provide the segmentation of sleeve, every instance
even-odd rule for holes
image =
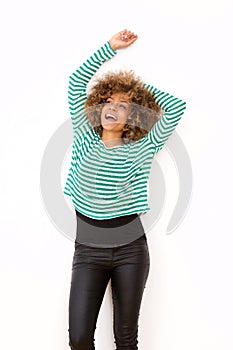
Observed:
[[[117,51],[112,49],[112,48],[108,40],[102,47],[101,47],[74,72],[70,75],[69,79],[68,94],[68,100],[70,113],[73,129],[73,131],[81,134],[83,131],[87,130],[91,127],[86,116],[85,117],[84,103],[87,97],[86,93],[87,85],[96,72],[101,66],[104,62],[116,55]]]
[[[156,88],[151,85],[145,84],[147,88],[152,94],[155,99],[157,104],[161,107],[164,113],[159,119],[153,126],[146,136],[154,145],[157,152],[162,149],[164,144],[175,129],[185,111],[186,107],[186,102]]]

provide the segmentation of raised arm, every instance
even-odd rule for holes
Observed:
[[[68,91],[68,100],[71,118],[73,128],[74,132],[80,133],[86,129],[86,130],[91,127],[84,112],[84,103],[87,97],[86,94],[87,85],[91,79],[103,63],[114,56],[116,52],[111,46],[109,41],[102,46],[74,72],[70,75]]]
[[[157,104],[163,109],[164,113],[160,118],[153,126],[146,136],[153,143],[155,147],[157,152],[162,149],[164,144],[175,129],[185,111],[186,107],[186,102],[156,88],[151,85],[145,85],[149,91],[151,91],[155,99]]]
[[[71,118],[72,123],[74,132],[81,133],[91,127],[85,114],[84,105],[85,101],[87,97],[86,93],[87,85],[91,79],[103,63],[113,57],[117,53],[116,49],[125,48],[129,46],[137,39],[137,35],[128,30],[124,30],[119,32],[112,36],[110,40],[108,41],[101,47],[74,72],[70,76],[68,91],[68,100]]]

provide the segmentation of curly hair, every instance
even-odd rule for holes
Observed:
[[[152,94],[145,86],[140,77],[135,76],[134,70],[124,71],[120,70],[119,72],[107,72],[103,77],[98,79],[96,84],[92,88],[90,93],[85,101],[86,113],[92,127],[101,137],[102,135],[103,128],[101,124],[101,112],[104,104],[111,95],[115,93],[126,93],[130,100],[130,111],[126,126],[123,130],[122,138],[126,144],[131,141],[137,141],[147,134],[162,114],[163,110],[156,102]]]

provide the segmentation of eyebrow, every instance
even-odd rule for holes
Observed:
[[[128,103],[130,102],[126,100],[122,100],[118,102],[123,102]],[[107,99],[109,99],[113,100],[114,99],[110,97]]]

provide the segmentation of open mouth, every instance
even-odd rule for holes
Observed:
[[[114,122],[118,120],[118,119],[115,115],[111,114],[110,115],[109,113],[105,115],[105,119],[111,122]]]

